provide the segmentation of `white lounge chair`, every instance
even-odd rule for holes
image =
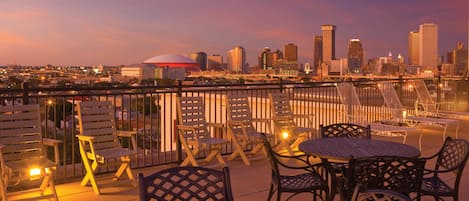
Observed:
[[[410,121],[416,122],[419,124],[436,127],[443,127],[444,129],[442,136],[443,142],[446,138],[446,133],[450,125],[455,125],[455,131],[456,139],[458,135],[459,121],[455,119],[439,118],[425,117],[419,116],[405,115],[404,111],[406,111],[401,102],[393,85],[393,83],[389,82],[378,82],[378,87],[384,99],[386,104],[389,108],[393,110],[393,116],[395,119],[399,119],[405,122]],[[420,132],[419,141],[419,148],[421,149],[422,140],[423,136]]]
[[[366,113],[365,108],[362,106],[356,91],[352,83],[348,82],[337,83],[336,87],[342,103],[345,107],[345,112],[348,121],[355,124],[364,125],[369,125],[371,129],[372,135],[378,136],[393,137],[402,137],[403,141],[401,142],[406,143],[407,135],[408,132],[415,130],[416,129],[411,127],[405,126],[401,126],[385,124],[378,122],[372,122],[368,121],[365,115]]]
[[[440,110],[439,104],[436,103],[430,94],[430,93],[424,81],[422,80],[415,80],[411,83],[415,89],[416,94],[417,92],[417,97],[418,99],[415,105],[416,105],[416,113],[419,114],[426,116],[430,116],[448,118],[453,118],[463,120],[469,120],[469,113],[465,112],[447,111]],[[422,106],[423,111],[419,110],[418,106]]]

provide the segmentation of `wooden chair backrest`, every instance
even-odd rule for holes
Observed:
[[[249,104],[249,100],[247,94],[228,94],[226,100],[227,110],[228,120],[247,122],[244,126],[247,132],[256,132],[256,130],[253,125],[252,122],[252,115],[251,110]],[[239,132],[243,128],[240,126],[230,126],[234,133],[235,132]]]
[[[8,164],[10,162],[18,162],[25,161],[25,164],[29,164],[26,161],[36,158],[40,158],[44,156],[41,131],[40,114],[39,105],[35,104],[25,105],[3,106],[0,107],[0,144],[4,146],[2,150],[4,163]]]
[[[93,142],[93,146],[94,150],[103,150],[115,148],[120,146],[116,133],[116,129],[114,113],[115,112],[112,103],[109,101],[85,101],[83,102],[79,102],[77,106],[78,119],[78,123],[80,130],[80,135],[91,136],[95,138]],[[89,150],[89,147],[85,147],[85,149]]]
[[[199,139],[210,139],[210,134],[208,130],[203,99],[202,97],[178,97],[177,103],[178,117],[178,125],[190,126],[195,127],[195,130]],[[191,139],[195,137],[194,133],[185,132],[185,138]]]
[[[269,95],[273,119],[276,119],[284,117],[292,117],[293,114],[291,109],[289,95],[285,93],[271,93]]]

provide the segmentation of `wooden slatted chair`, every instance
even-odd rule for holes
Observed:
[[[40,107],[36,104],[31,105],[26,105],[4,106],[0,107],[0,159],[1,173],[0,183],[2,200],[7,200],[7,186],[10,184],[18,184],[22,181],[33,179],[38,179],[43,178],[40,188],[41,196],[49,186],[53,198],[57,201],[57,196],[55,188],[54,179],[56,167],[59,161],[58,145],[61,141],[50,139],[42,138],[40,119]],[[54,147],[55,154],[55,162],[48,159],[45,154],[44,146],[49,146]]]
[[[263,149],[263,139],[261,133],[256,130],[255,123],[261,123],[267,127],[268,133],[272,133],[271,130],[270,120],[266,119],[254,119],[252,115],[247,94],[228,94],[226,100],[227,113],[228,119],[227,124],[229,137],[233,143],[235,147],[234,151],[228,158],[228,160],[233,160],[236,156],[240,156],[244,163],[249,166],[250,162],[246,155],[245,151],[249,146],[253,146],[249,154],[253,155],[257,153]],[[272,138],[272,135],[268,135],[268,138]]]
[[[209,123],[206,121],[204,104],[202,97],[178,97],[177,103],[178,121],[179,121],[177,126],[179,139],[187,157],[182,161],[181,166],[186,166],[190,164],[193,166],[199,166],[196,156],[200,153],[206,152],[205,162],[209,163],[214,158],[216,158],[221,166],[225,166],[225,163],[221,155],[222,145],[227,145],[229,141],[221,138],[217,138],[211,133],[208,127],[212,127],[214,131],[220,131],[224,132],[224,125],[217,123]]]
[[[281,149],[285,147],[287,151],[291,154],[296,150],[298,150],[298,145],[303,141],[308,138],[308,134],[314,134],[315,130],[312,124],[313,123],[312,119],[313,115],[303,114],[294,114],[291,109],[289,96],[285,93],[269,93],[270,106],[272,111],[272,118],[274,126],[274,130],[275,134],[280,141],[277,149]],[[305,119],[309,127],[301,127],[297,125],[297,119]]]
[[[136,132],[128,131],[117,131],[114,118],[114,109],[110,101],[87,101],[78,103],[77,107],[78,119],[78,125],[80,129],[80,133],[77,137],[79,141],[79,147],[84,166],[87,172],[81,183],[82,187],[86,185],[90,182],[95,193],[99,195],[100,193],[98,186],[95,179],[95,172],[99,165],[115,161],[120,166],[113,178],[115,180],[119,179],[125,171],[132,185],[136,186],[133,174],[130,167],[131,157],[132,156],[137,154],[135,136]],[[120,143],[118,137],[127,137],[131,139],[132,149],[123,148]]]

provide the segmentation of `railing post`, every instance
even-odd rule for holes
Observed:
[[[436,103],[437,101],[437,106],[440,105],[441,99],[441,65],[438,66],[437,79],[437,98]]]
[[[281,78],[279,78],[279,82],[280,92],[283,93],[284,91],[284,86],[283,79]]]
[[[27,82],[23,82],[22,86],[23,92],[22,99],[23,97],[23,103],[24,105],[29,104],[29,83]]]
[[[401,75],[399,75],[399,86],[398,93],[399,97],[401,100],[402,102],[403,93],[403,89],[404,85],[403,76]]]
[[[178,133],[177,126],[173,126],[176,128],[174,133],[176,138],[176,158],[178,162],[178,164],[182,163],[182,146],[179,137]],[[178,86],[177,93],[177,97],[182,97],[182,80],[178,80],[178,83],[177,88]],[[175,124],[177,125],[178,124],[180,120],[178,115],[176,115],[176,120]]]

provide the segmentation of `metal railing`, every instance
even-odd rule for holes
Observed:
[[[224,96],[229,93],[248,93],[250,97],[251,109],[255,118],[270,118],[271,113],[268,101],[268,94],[275,91],[289,94],[294,113],[309,114],[315,114],[313,124],[317,129],[320,124],[328,124],[346,121],[345,114],[340,112],[343,108],[336,90],[334,82],[288,83],[281,80],[273,84],[247,84],[200,86],[185,86],[180,83],[174,86],[153,86],[106,88],[26,88],[19,90],[0,89],[0,100],[2,104],[21,104],[26,103],[39,104],[43,111],[41,115],[44,137],[62,140],[60,148],[61,164],[57,172],[57,179],[63,181],[69,178],[84,176],[78,148],[78,143],[75,135],[78,134],[75,106],[77,102],[91,100],[109,100],[115,105],[115,118],[118,129],[138,131],[137,140],[138,154],[132,163],[132,167],[145,167],[180,162],[183,158],[181,147],[177,142],[177,137],[175,129],[176,119],[176,96],[201,96],[205,98],[207,120],[211,122],[226,123],[226,114]],[[366,106],[367,111],[364,115],[368,121],[380,120],[382,114],[388,112],[380,93],[375,87],[376,81],[354,81],[362,104]],[[407,80],[401,78],[393,80],[404,105],[412,107],[416,97],[415,92],[411,91],[406,85]],[[467,81],[457,80],[452,80],[450,85],[456,87],[456,91],[467,90],[450,98],[455,102],[467,105],[469,95],[467,95],[469,85]],[[440,102],[451,96],[441,95],[447,93],[437,86],[436,91],[439,95]],[[109,165],[97,171],[102,172],[108,172],[114,170],[115,166]],[[226,155],[232,151],[229,145],[222,150]],[[130,146],[129,141],[120,142],[125,146]],[[300,126],[306,126],[307,122],[299,121]],[[268,131],[265,126],[259,130]]]

